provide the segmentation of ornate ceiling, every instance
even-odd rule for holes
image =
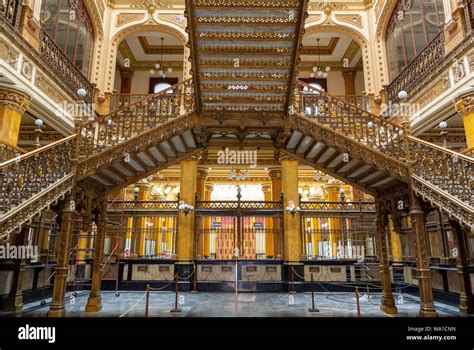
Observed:
[[[193,68],[199,99],[198,111],[205,113],[284,113],[288,105],[291,87],[294,80],[296,59],[298,55],[301,27],[304,23],[303,18],[306,8],[306,1],[302,0],[272,1],[268,0],[260,1],[245,0],[239,1],[213,0],[188,0],[188,22],[194,24],[189,27],[194,66]]]

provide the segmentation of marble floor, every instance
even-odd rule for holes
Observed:
[[[181,312],[177,314],[169,311],[174,308],[175,296],[172,292],[155,291],[150,293],[149,304],[149,317],[357,317],[357,307],[354,293],[315,293],[316,307],[321,311],[316,313],[307,311],[311,304],[311,293],[290,294],[286,293],[200,293],[196,294],[186,293],[180,293],[178,301]],[[122,291],[118,297],[114,292],[102,292],[102,302],[103,308],[100,313],[87,313],[83,311],[88,297],[88,292],[81,292],[75,297],[69,292],[67,296],[67,315],[75,317],[144,317],[146,300],[144,292],[134,292]],[[395,315],[388,315],[380,311],[380,293],[365,294],[361,292],[360,305],[362,317],[416,317],[419,308],[418,297],[404,294],[394,294],[399,313]],[[38,302],[25,305],[23,315],[29,317],[39,317],[46,316],[50,300],[46,300],[47,304],[43,306]],[[461,316],[456,307],[440,303],[435,303],[440,316],[445,317]]]

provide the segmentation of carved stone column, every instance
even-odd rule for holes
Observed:
[[[426,237],[425,228],[425,214],[420,199],[412,192],[410,196],[410,214],[412,225],[416,240],[417,253],[416,260],[416,268],[418,275],[418,283],[420,295],[420,316],[429,317],[436,317],[437,313],[434,305],[432,289],[432,281],[431,272],[429,268],[429,261]]]
[[[59,240],[56,265],[53,291],[52,298],[52,302],[48,313],[48,317],[61,317],[65,316],[65,300],[66,287],[68,272],[68,251],[74,223],[74,218],[76,213],[74,203],[72,200],[71,196],[68,196],[65,201],[64,207],[62,211],[61,218]]]
[[[15,146],[17,146],[20,129],[21,119],[29,103],[29,96],[20,91],[4,87],[0,87],[0,143],[3,142]]]
[[[383,202],[377,200],[376,206],[377,220],[376,218],[377,236],[377,248],[379,259],[382,288],[381,310],[388,314],[397,314],[397,308],[396,308],[392,292],[391,283],[391,277],[388,250],[387,234],[388,218]]]
[[[468,149],[474,148],[474,90],[470,90],[459,95],[456,99],[456,109],[463,119]]]
[[[98,214],[97,223],[97,233],[94,242],[94,259],[92,277],[92,285],[85,311],[88,312],[97,312],[102,310],[100,288],[101,290],[102,265],[104,245],[107,221],[107,200],[105,196],[100,199],[99,205],[100,209]]]
[[[468,259],[468,254],[467,249],[466,238],[468,234],[467,230],[463,230],[459,223],[455,221],[451,221],[451,226],[454,232],[453,233],[458,253],[457,258],[457,268],[459,277],[460,297],[459,308],[460,312],[468,314],[474,314],[474,299],[472,289]]]

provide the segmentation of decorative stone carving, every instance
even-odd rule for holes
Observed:
[[[4,41],[0,41],[0,59],[2,59],[6,62],[11,66],[16,69],[16,68],[18,61],[19,56],[19,52],[14,49],[13,48],[13,47]]]
[[[146,16],[142,13],[121,13],[117,16],[116,21],[117,28],[131,22],[143,19]]]
[[[464,62],[462,61],[455,60],[454,64],[453,65],[453,70],[454,80],[457,82],[463,79],[466,75],[466,70],[464,64]]]
[[[474,113],[474,90],[472,90],[464,94],[459,97],[458,98],[456,102],[456,108],[459,114],[463,117],[470,113]]]
[[[17,111],[21,114],[23,114],[27,108],[29,103],[29,96],[19,91],[15,90],[10,90],[4,89],[0,87],[0,105],[5,106],[5,105],[10,107]]]

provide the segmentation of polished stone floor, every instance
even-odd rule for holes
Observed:
[[[174,308],[175,296],[172,292],[155,291],[150,293],[149,306],[149,317],[315,317],[357,317],[357,309],[355,295],[351,293],[315,293],[316,306],[321,312],[315,313],[307,311],[311,304],[311,293],[290,294],[286,293],[200,293],[196,294],[186,293],[179,293],[179,303],[180,313],[173,313],[169,311]],[[118,296],[113,292],[102,292],[102,298],[103,310],[99,313],[87,313],[83,311],[87,301],[88,293],[83,291],[74,297],[68,292],[67,299],[67,315],[78,317],[131,317],[144,316],[146,300],[144,292],[123,292]],[[361,317],[392,317],[380,311],[380,293],[371,294],[361,293]],[[404,294],[394,294],[399,312],[397,317],[416,317],[419,308],[418,297]],[[48,305],[42,306],[38,302],[25,305],[23,316],[36,317],[46,316]],[[440,303],[435,303],[440,316],[461,316],[456,307]]]

